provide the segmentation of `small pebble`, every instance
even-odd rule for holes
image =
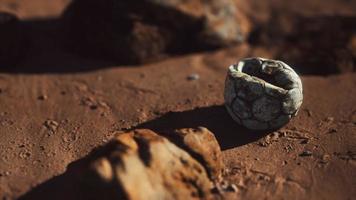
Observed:
[[[229,185],[227,181],[222,181],[221,184],[222,189],[226,190],[227,189]]]
[[[44,100],[48,99],[48,96],[46,95],[42,95],[38,96],[39,101],[40,100]]]
[[[95,110],[99,107],[96,105],[91,105],[88,107],[92,110]]]
[[[324,154],[321,159],[320,163],[324,164],[328,163],[330,159],[330,155],[326,154]]]
[[[313,112],[308,109],[306,109],[307,114],[310,118],[311,117],[313,116]]]
[[[302,144],[308,144],[309,143],[309,139],[305,139],[300,142]]]
[[[238,193],[238,187],[234,184],[230,184],[226,189],[227,191],[236,193],[237,191]]]
[[[300,154],[298,155],[303,157],[308,156],[312,156],[312,152],[307,150],[308,151],[304,151]]]
[[[329,133],[336,133],[337,131],[337,129],[335,128],[331,128],[329,131]]]
[[[44,126],[49,129],[49,130],[53,132],[56,131],[59,125],[59,123],[53,120],[47,120],[44,122]]]
[[[221,188],[217,187],[215,187],[211,189],[211,192],[217,194],[222,194]]]
[[[334,118],[332,117],[328,117],[324,120],[327,122],[333,122],[334,120]]]
[[[200,77],[199,74],[193,73],[195,74],[190,74],[187,78],[187,80],[191,81],[195,80],[199,80]]]

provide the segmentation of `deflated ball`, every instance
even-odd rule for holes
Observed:
[[[224,90],[225,105],[229,113],[235,121],[249,129],[258,130],[277,129],[288,123],[290,119],[296,115],[302,103],[303,97],[303,93],[301,80],[294,70],[282,61],[259,58],[249,58],[241,60],[238,64],[229,67],[225,83],[225,92]]]

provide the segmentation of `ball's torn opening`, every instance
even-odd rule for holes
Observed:
[[[273,85],[287,90],[288,88],[285,87],[285,85],[279,82],[275,79],[275,76],[279,73],[284,73],[279,69],[283,68],[279,62],[275,61],[268,60],[260,58],[249,58],[241,61],[236,65],[232,65],[229,70],[237,71],[241,72],[250,76],[255,77]]]

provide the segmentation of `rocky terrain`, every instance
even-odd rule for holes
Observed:
[[[119,59],[105,58],[95,53],[95,46],[79,52],[71,45],[74,41],[67,29],[69,8],[73,6],[69,0],[34,0],[30,1],[1,0],[0,11],[15,13],[19,20],[15,27],[21,27],[17,34],[1,34],[0,59],[15,56],[0,67],[0,199],[98,199],[111,196],[142,200],[146,196],[181,199],[193,198],[218,199],[352,199],[356,194],[356,86],[355,61],[356,56],[355,1],[320,0],[287,2],[283,1],[234,1],[242,40],[232,44],[207,46],[175,52],[169,50],[170,44],[151,55],[132,49],[137,53],[132,62]],[[223,90],[227,67],[239,59],[252,56],[257,56],[280,59],[291,65],[302,77],[304,101],[298,114],[287,126],[275,131],[251,131],[240,126],[232,120],[223,105]],[[13,52],[5,51],[10,44],[15,45],[18,51]],[[161,26],[149,21],[149,31]],[[148,39],[141,40],[129,40],[140,46]],[[147,27],[146,20],[141,26]]]

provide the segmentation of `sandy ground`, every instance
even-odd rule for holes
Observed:
[[[205,126],[215,134],[223,150],[226,169],[225,178],[238,186],[239,192],[232,194],[231,198],[239,199],[353,199],[356,195],[356,73],[326,76],[302,76],[304,88],[304,102],[298,116],[285,127],[275,132],[256,133],[243,128],[234,123],[223,107],[223,86],[227,66],[240,58],[250,56],[270,56],[269,52],[244,45],[209,53],[201,53],[168,59],[160,62],[139,66],[115,66],[110,62],[81,58],[61,50],[57,34],[43,34],[41,30],[52,30],[53,26],[42,26],[40,22],[27,24],[34,29],[31,34],[36,45],[14,73],[6,71],[0,73],[0,199],[15,199],[21,196],[25,199],[45,199],[51,191],[50,196],[60,198],[62,190],[57,186],[48,183],[55,181],[58,175],[65,174],[67,166],[71,163],[86,156],[92,149],[104,143],[119,130],[142,127],[158,130]],[[58,15],[69,1],[27,1],[1,0],[0,9],[16,11],[24,19]],[[354,10],[349,5],[352,1],[333,6],[334,1],[326,1],[324,10],[320,8],[319,4],[307,6],[306,13],[339,12],[349,16]],[[190,74],[197,74],[201,77],[197,80],[187,80]]]

